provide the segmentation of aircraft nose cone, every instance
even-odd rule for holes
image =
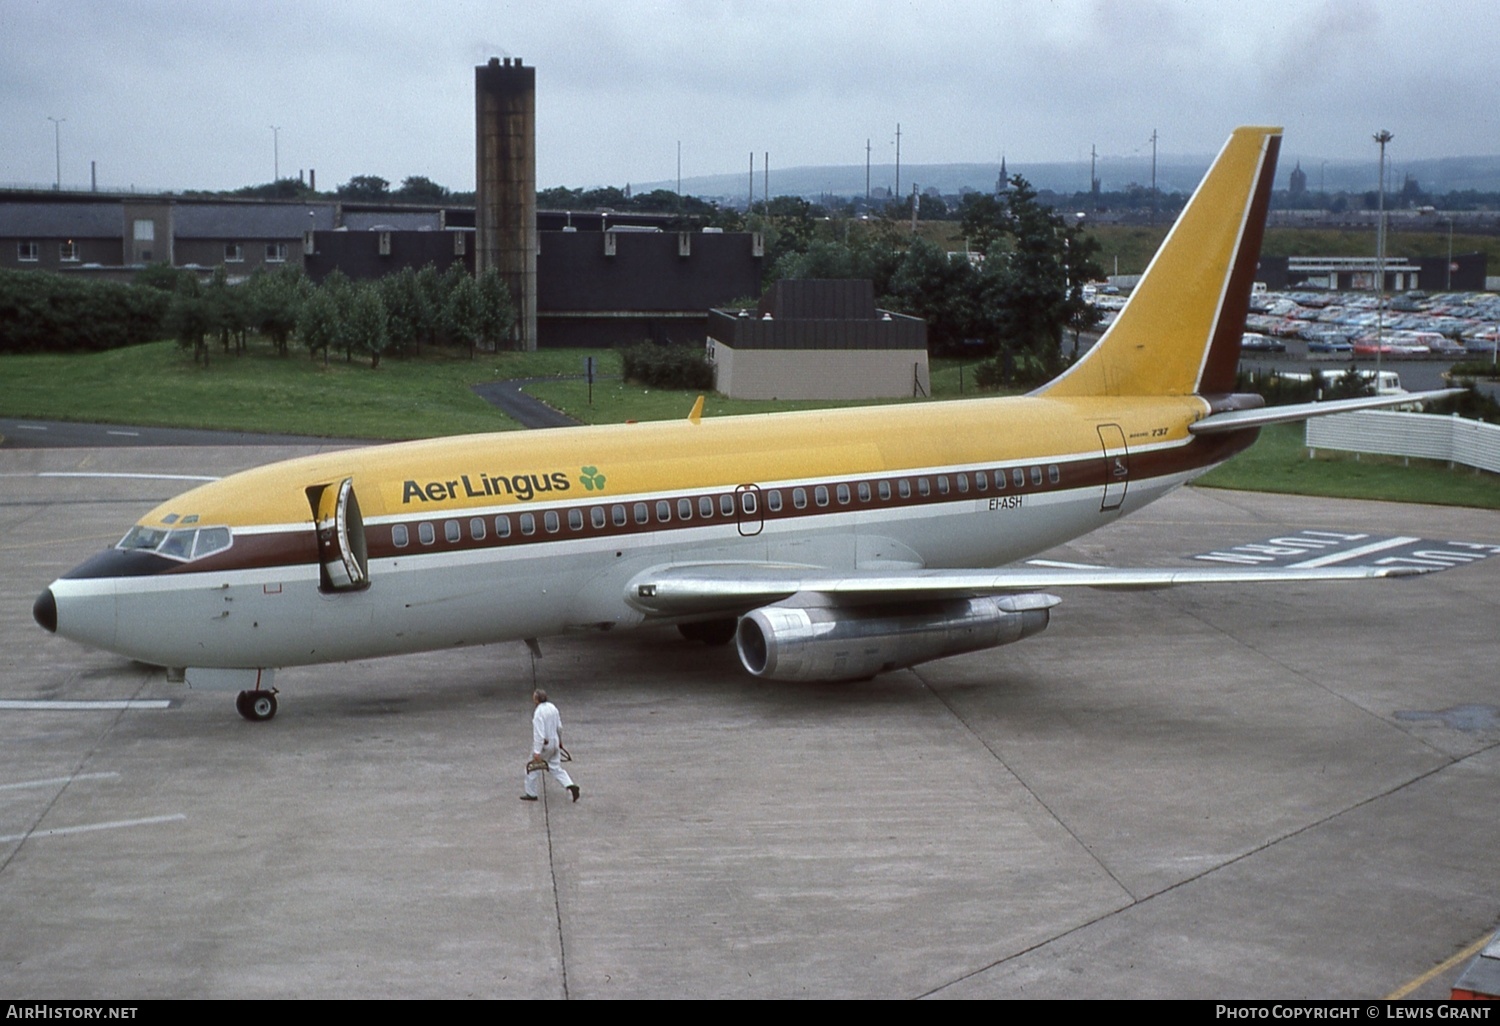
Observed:
[[[33,616],[37,623],[50,632],[55,633],[57,628],[57,607],[55,597],[49,587],[38,597],[33,606]]]

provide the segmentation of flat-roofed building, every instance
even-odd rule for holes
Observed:
[[[926,325],[921,319],[876,308],[873,283],[867,280],[785,280],[777,282],[753,311],[714,310],[709,313],[708,357],[715,369],[715,388],[734,398],[773,399],[854,399],[896,397],[930,393]]]

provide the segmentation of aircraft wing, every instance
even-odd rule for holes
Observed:
[[[1034,593],[1060,588],[1151,589],[1191,584],[1344,581],[1416,575],[1428,571],[1410,567],[1341,566],[1312,568],[1244,567],[1174,569],[1070,566],[1022,566],[983,570],[933,569],[839,573],[815,566],[757,563],[708,563],[672,565],[646,570],[627,585],[626,600],[645,613],[663,616],[685,616],[716,612],[739,613],[805,592],[835,597],[852,605],[880,602]]]

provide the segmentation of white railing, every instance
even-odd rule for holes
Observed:
[[[1500,426],[1453,416],[1379,411],[1360,411],[1309,419],[1306,423],[1306,444],[1309,450],[1327,449],[1438,460],[1461,464],[1500,474]]]

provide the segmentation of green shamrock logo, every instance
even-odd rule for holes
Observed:
[[[603,490],[607,479],[593,466],[586,466],[581,468],[581,475],[580,479],[586,490]]]

